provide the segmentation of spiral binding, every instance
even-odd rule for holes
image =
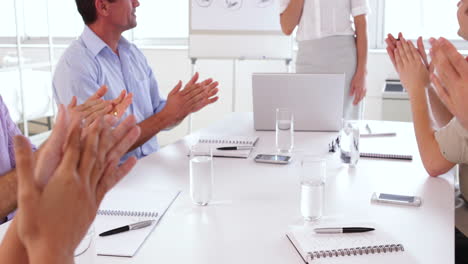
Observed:
[[[151,212],[135,211],[131,211],[113,210],[98,210],[98,214],[100,215],[115,216],[123,216],[142,217],[151,217],[156,218],[158,214],[156,213],[158,212]]]
[[[308,257],[311,261],[315,259],[331,257],[348,256],[354,255],[373,254],[389,253],[392,252],[404,251],[404,248],[402,244],[387,244],[389,245],[371,246],[365,247],[347,248],[335,250],[322,250],[320,251],[308,252]]]
[[[243,145],[252,145],[253,143],[253,142],[245,140],[237,140],[219,139],[201,139],[200,138],[199,143],[216,144],[224,144]]]
[[[412,160],[412,155],[408,155],[390,154],[372,153],[360,153],[360,157],[375,158],[393,159]]]

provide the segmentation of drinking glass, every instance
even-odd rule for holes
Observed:
[[[317,156],[305,156],[301,163],[301,199],[300,206],[302,215],[306,221],[313,221],[318,220],[322,216],[324,200],[324,190],[326,174],[326,161],[323,157]]]
[[[286,108],[277,108],[276,111],[276,147],[279,153],[289,153],[292,151],[294,144],[294,120],[292,112]]]
[[[359,122],[357,121],[351,121],[345,120],[347,121],[343,121],[343,127],[340,133],[340,139],[339,143],[340,147],[340,156],[343,163],[349,164],[350,167],[355,167],[359,160],[360,155],[359,148],[359,137],[360,139]]]
[[[74,252],[74,256],[77,257],[81,255],[87,251],[91,244],[93,240],[94,236],[94,228],[93,224],[91,224],[86,234]]]
[[[195,146],[191,148],[190,155],[190,192],[191,198],[194,203],[198,205],[205,206],[211,201],[213,193],[213,165],[212,148],[203,148]]]

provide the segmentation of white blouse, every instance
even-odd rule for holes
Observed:
[[[351,16],[355,17],[360,15],[367,14],[370,12],[368,0],[304,0],[304,6],[303,13],[298,26],[297,37],[297,41],[301,41],[324,38],[329,36],[344,35],[354,35],[353,22]],[[280,14],[283,13],[288,6],[291,0],[280,0]]]

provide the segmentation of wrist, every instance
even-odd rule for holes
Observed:
[[[34,264],[74,264],[74,250],[68,250],[63,248],[59,246],[54,246],[50,243],[44,242],[37,243],[33,246],[28,246],[27,251],[29,259],[29,263]]]

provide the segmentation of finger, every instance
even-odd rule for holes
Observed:
[[[49,138],[42,148],[38,157],[38,160],[47,159],[48,163],[39,162],[36,168],[36,181],[41,189],[45,186],[48,180],[58,166],[62,157],[63,153],[63,147],[67,138],[63,135],[67,135],[70,122],[68,113],[64,105],[60,104],[58,107],[58,113],[56,121],[53,129]]]
[[[395,49],[395,57],[396,67],[397,65],[396,69],[397,71],[401,71],[400,70],[403,65],[403,61],[401,57],[399,49],[397,49],[399,48]]]
[[[103,128],[98,135],[99,143],[98,147],[99,151],[95,157],[96,161],[92,170],[90,182],[91,190],[95,191],[97,184],[103,173],[107,163],[107,156],[114,143],[114,139],[112,136],[111,128],[108,124],[104,124]]]
[[[112,127],[118,122],[118,121],[117,117],[116,117],[112,115],[108,114],[104,116],[104,122],[108,125]]]
[[[394,46],[397,41],[393,35],[392,34],[388,34],[387,36],[387,40],[388,38]]]
[[[456,82],[458,82],[461,77],[457,71],[451,63],[448,58],[444,51],[441,48],[435,55],[435,66],[438,76],[442,81],[442,82],[447,88],[451,88],[454,87]]]
[[[71,101],[68,106],[69,109],[76,107],[77,101],[77,100],[76,96],[73,96]]]
[[[392,46],[387,46],[386,51],[387,49],[387,54],[388,54],[394,67],[396,68],[395,53],[394,55],[395,48],[391,47]]]
[[[64,157],[59,166],[59,170],[63,170],[68,173],[59,173],[58,177],[62,177],[67,176],[72,172],[77,171],[79,162],[81,155],[80,139],[81,137],[81,127],[79,123],[75,121],[72,125],[70,135],[67,139],[64,153]]]
[[[407,58],[402,42],[404,41],[399,41],[397,44],[397,48],[396,50],[400,56],[401,64],[399,65],[404,66],[408,63],[409,60],[408,57]]]
[[[425,63],[422,59],[420,54],[416,47],[414,45],[411,41],[408,41],[409,51],[411,53],[411,57],[416,61],[422,61],[420,62]],[[429,65],[423,64],[427,67]]]
[[[453,67],[455,69],[459,76],[468,76],[468,64],[466,60],[465,59],[450,42],[444,39],[442,41],[442,48],[445,52],[447,56],[448,60]]]
[[[196,72],[189,82],[186,84],[186,88],[188,86],[194,85],[197,81],[199,77],[199,73],[197,72]]]
[[[99,136],[102,130],[103,126],[103,118],[98,119],[91,125],[89,134],[88,132],[85,139],[84,146],[83,155],[80,161],[79,174],[82,180],[87,184],[89,184],[90,176],[92,170],[96,161],[96,157],[98,156],[98,150]]]
[[[108,89],[106,85],[102,85],[96,92],[96,93],[92,95],[89,99],[93,100],[102,98],[106,93],[107,93]]]
[[[402,45],[406,56],[408,60],[408,62],[413,61],[417,58],[415,58],[414,59],[413,54],[412,52],[409,44],[411,41],[407,40],[409,41],[402,41]]]
[[[18,182],[18,198],[19,208],[24,209],[26,206],[25,212],[29,212],[28,208],[32,201],[38,200],[40,193],[39,189],[36,185],[34,179],[34,170],[35,164],[34,155],[30,144],[27,138],[20,135],[14,136],[14,147],[16,162],[16,171]]]
[[[169,94],[169,95],[173,95],[178,93],[182,87],[182,81],[179,81],[175,87],[173,88]]]
[[[113,100],[112,99],[112,104],[115,105],[117,105],[121,103],[125,98],[127,94],[126,90],[122,90],[118,97]]]
[[[109,161],[120,160],[125,153],[127,153],[130,148],[136,141],[140,135],[140,128],[137,126],[135,126],[126,133],[122,139],[118,140],[117,139],[113,142],[113,146],[111,150],[108,152],[107,157],[107,161]]]
[[[91,113],[92,114],[85,118],[85,126],[87,126],[94,122],[97,119],[102,117],[112,111],[112,107],[110,104],[105,107],[105,108],[91,112]]]
[[[431,74],[431,80],[435,87],[438,96],[451,113],[453,113],[452,101],[449,94],[440,80],[435,74]]]
[[[113,114],[117,113],[116,116],[116,117],[120,119],[124,114],[133,101],[133,94],[131,93],[126,96],[126,98],[118,105],[117,105],[114,113],[111,114]]]
[[[91,108],[97,105],[100,105],[107,102],[102,99],[88,99],[82,104],[75,107],[74,110],[78,112],[82,112],[85,115],[89,115],[90,113],[88,112],[92,111]]]
[[[427,68],[429,65],[426,52],[424,46],[422,37],[419,37],[417,41],[418,52],[420,55],[423,61]]]
[[[119,163],[114,163],[110,164],[105,173],[99,182],[96,191],[96,196],[97,204],[99,205],[107,192],[112,188],[124,177],[128,174],[135,165],[137,161],[136,157],[131,157],[116,169],[116,165]]]
[[[136,126],[136,119],[134,115],[130,115],[122,121],[112,132],[113,137],[116,138],[117,141],[121,140],[128,132],[131,129]]]
[[[357,105],[358,101],[359,103],[360,93],[360,89],[356,87],[355,90],[356,90],[353,102],[353,105]]]

